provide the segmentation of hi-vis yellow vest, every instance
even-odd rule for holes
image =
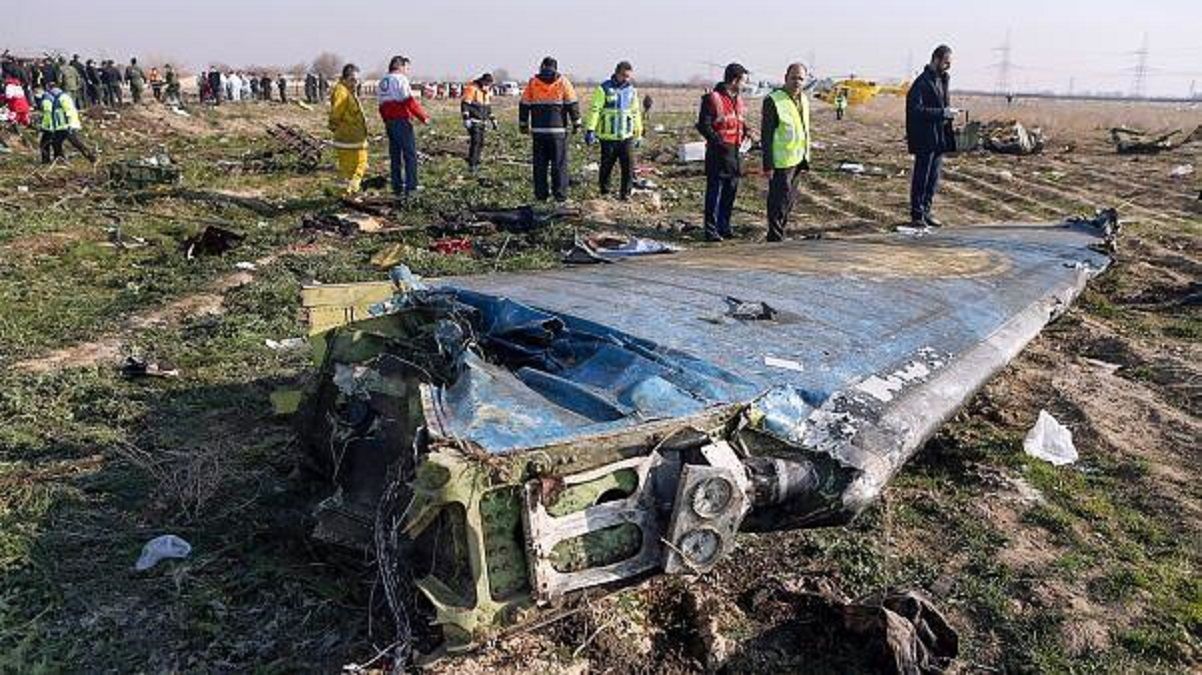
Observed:
[[[808,98],[802,93],[800,97],[800,109],[786,91],[778,89],[772,92],[770,97],[774,103],[778,121],[772,140],[772,152],[773,168],[790,168],[810,159],[810,116]]]

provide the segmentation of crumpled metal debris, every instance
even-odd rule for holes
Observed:
[[[201,255],[220,255],[236,247],[244,238],[243,234],[215,225],[209,225],[196,235],[185,240],[181,246],[188,260]]]
[[[150,377],[161,378],[178,377],[179,369],[163,364],[152,362],[140,357],[128,356],[122,363],[119,369],[120,374],[127,379],[136,379]]]
[[[679,251],[681,248],[672,244],[648,238],[633,237],[610,234],[599,234],[582,239],[577,237],[573,246],[563,257],[563,262],[571,264],[589,264],[613,262],[618,259],[649,255],[667,254]]]
[[[1154,134],[1143,130],[1125,127],[1115,127],[1110,130],[1111,141],[1119,154],[1156,154],[1198,140],[1202,140],[1202,127],[1201,125],[1179,143],[1174,143],[1173,139],[1183,133],[1181,128],[1158,134]]]
[[[108,180],[113,186],[128,189],[143,189],[150,186],[176,184],[181,180],[182,170],[164,153],[136,160],[130,160],[111,163],[105,168]]]
[[[1005,121],[991,121],[984,124],[981,132],[983,149],[1002,154],[1019,155],[1039,154],[1043,149],[1045,144],[1045,138],[1041,129],[1037,127],[1029,129],[1015,119]]]

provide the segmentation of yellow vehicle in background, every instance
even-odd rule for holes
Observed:
[[[834,104],[840,90],[844,90],[849,105],[859,105],[867,103],[880,94],[886,94],[900,96],[905,96],[908,91],[910,85],[909,81],[888,85],[881,85],[873,81],[852,77],[836,80],[828,78],[817,83],[814,90],[815,97],[829,104]]]

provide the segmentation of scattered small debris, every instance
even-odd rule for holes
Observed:
[[[174,534],[169,534],[156,537],[145,544],[139,557],[134,566],[135,571],[145,571],[152,568],[164,559],[183,559],[190,555],[192,548],[188,542]]]
[[[136,356],[128,356],[123,362],[119,369],[121,376],[127,379],[136,379],[148,377],[165,378],[179,377],[179,369],[152,362]]]
[[[750,302],[727,296],[725,300],[728,306],[727,316],[744,321],[756,321],[775,320],[780,312],[763,302]]]
[[[1060,423],[1049,413],[1045,410],[1041,410],[1035,424],[1024,439],[1024,452],[1030,456],[1047,461],[1056,466],[1060,466],[1073,463],[1079,458],[1072,440],[1071,431]]]
[[[1007,170],[1001,170],[997,172],[997,177],[1008,182],[1014,180],[1014,175],[1011,171]]]
[[[616,259],[648,255],[668,254],[680,251],[680,247],[653,239],[633,237],[604,233],[583,239],[577,238],[572,249],[565,253],[563,261],[570,264],[585,264],[605,262],[612,262]]]
[[[215,225],[208,225],[198,234],[185,240],[182,246],[186,256],[189,260],[201,255],[220,255],[236,247],[244,238],[243,234]]]
[[[838,170],[842,172],[854,174],[863,174],[866,170],[864,165],[860,163],[853,163],[845,162],[838,165]]]
[[[430,243],[429,248],[432,251],[444,255],[452,255],[464,253],[469,254],[473,253],[472,239],[464,237],[462,238],[445,238],[436,240]]]
[[[385,270],[389,270],[401,263],[407,257],[411,254],[411,247],[403,243],[396,242],[391,244],[374,254],[370,259],[370,263],[378,269]]]
[[[1191,164],[1183,164],[1175,167],[1170,171],[1169,176],[1176,178],[1181,178],[1192,175],[1194,172],[1194,166]]]

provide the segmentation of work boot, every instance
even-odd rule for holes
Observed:
[[[923,217],[923,222],[930,227],[939,228],[943,227],[943,223],[930,214],[928,214]]]

